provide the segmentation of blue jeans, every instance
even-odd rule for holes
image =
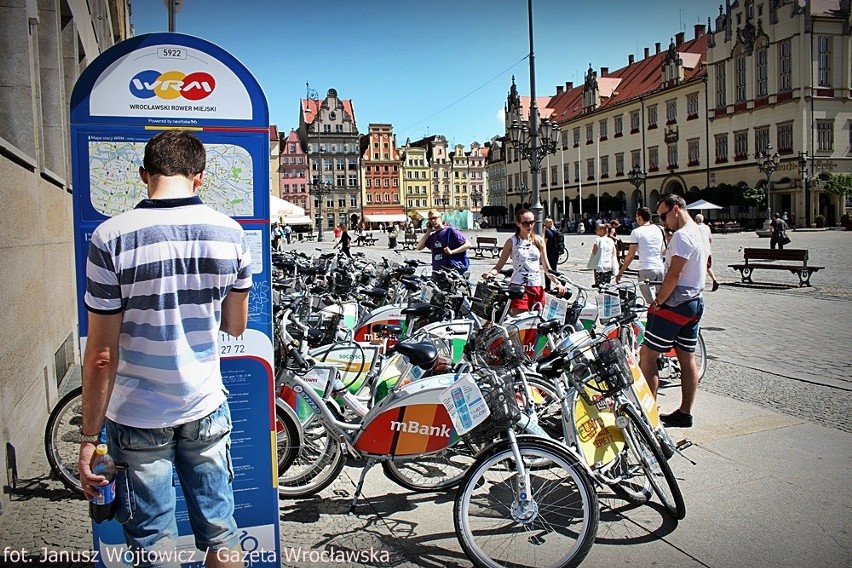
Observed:
[[[223,402],[215,411],[203,418],[173,427],[152,429],[130,427],[107,420],[109,450],[115,462],[127,464],[127,470],[120,470],[116,484],[118,503],[116,518],[123,526],[126,542],[131,549],[174,551],[178,532],[175,516],[175,490],[173,482],[173,466],[177,473],[185,497],[196,546],[200,550],[228,548],[238,545],[238,533],[234,518],[233,473],[230,452],[231,417],[227,402]]]

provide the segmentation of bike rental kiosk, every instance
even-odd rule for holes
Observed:
[[[220,337],[221,367],[233,419],[232,452],[236,517],[246,566],[267,567],[280,566],[274,399],[274,385],[270,287],[269,122],[267,102],[258,82],[238,60],[221,48],[200,38],[174,33],[158,33],[134,37],[112,47],[92,62],[77,81],[71,100],[71,133],[78,310],[82,350],[87,337],[87,314],[83,301],[86,283],[85,272],[89,236],[102,221],[132,208],[148,194],[138,174],[147,140],[164,129],[190,129],[201,139],[207,151],[207,168],[199,196],[208,205],[231,216],[243,226],[252,245],[253,285],[250,298],[248,330],[238,339],[225,334]],[[120,525],[115,520],[93,525],[95,549],[100,551],[99,566],[129,566],[135,560],[126,548]],[[203,565],[204,552],[196,551],[178,478],[174,473],[179,535],[175,557],[187,567]]]

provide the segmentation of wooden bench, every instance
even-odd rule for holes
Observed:
[[[711,232],[716,233],[723,234],[740,232],[744,230],[737,222],[732,224],[719,224],[709,225],[711,228]]]
[[[314,240],[316,235],[313,233],[307,233],[304,238],[309,241],[313,241]]]
[[[730,264],[729,267],[740,271],[742,282],[752,283],[752,274],[755,269],[785,270],[798,275],[800,286],[810,286],[810,275],[825,267],[808,265],[808,249],[782,249],[784,250],[761,248],[744,248],[744,263]],[[775,264],[774,261],[786,261],[786,264]],[[789,264],[795,261],[802,264]],[[769,261],[771,262],[751,262],[756,261]]]
[[[471,247],[476,257],[482,257],[486,252],[490,252],[492,258],[496,258],[500,253],[502,247],[498,245],[498,237],[478,236],[476,238],[476,245]]]
[[[406,236],[402,243],[402,250],[414,250],[418,241],[418,239],[413,235],[409,235],[411,236]]]

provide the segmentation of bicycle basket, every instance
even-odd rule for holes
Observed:
[[[500,294],[498,289],[489,285],[487,282],[479,281],[476,286],[474,296],[478,301],[474,302],[470,310],[479,317],[487,320],[491,320],[495,313],[499,314],[502,310],[507,299]]]
[[[484,421],[465,436],[474,443],[485,444],[505,436],[505,431],[514,424],[520,415],[520,409],[516,398],[513,385],[514,373],[510,371],[497,372],[487,369],[479,369],[473,372],[473,378],[481,390],[484,401],[489,408],[490,414]]]
[[[612,396],[624,389],[630,388],[634,381],[632,372],[627,361],[627,352],[622,342],[617,338],[612,338],[591,345],[584,349],[575,351],[570,361],[570,369],[573,379],[591,390],[601,394],[602,398]],[[585,395],[585,389],[577,385],[580,393]]]
[[[514,325],[503,326],[499,325],[491,325],[482,328],[476,332],[471,343],[473,347],[473,355],[476,360],[485,366],[491,368],[511,367],[531,362],[521,338],[519,328]]]

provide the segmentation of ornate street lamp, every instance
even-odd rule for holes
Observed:
[[[767,211],[767,220],[771,221],[770,179],[775,170],[776,171],[780,164],[781,156],[776,152],[773,153],[773,147],[769,143],[766,148],[765,152],[758,152],[755,157],[757,165],[760,171],[766,175],[766,189]],[[767,228],[766,222],[763,228]]]
[[[330,182],[323,182],[320,176],[315,176],[313,182],[308,184],[309,186],[310,195],[314,198],[317,205],[317,215],[318,231],[317,242],[323,242],[323,226],[322,207],[324,198],[333,190],[333,184]]]
[[[638,191],[640,186],[643,186],[643,190],[641,196],[641,205],[647,206],[647,202],[645,194],[646,190],[645,183],[647,178],[647,174],[637,166],[634,166],[634,168],[628,172],[628,178],[631,184],[635,186],[636,190]]]
[[[804,186],[805,208],[805,227],[810,227],[810,220],[811,208],[810,201],[811,177],[808,173],[808,168],[810,159],[806,152],[799,152],[798,163],[800,175]]]
[[[447,207],[450,203],[450,199],[449,195],[446,191],[442,196],[440,200],[441,203],[443,207],[443,213],[446,213]]]
[[[509,135],[515,149],[525,158],[529,160],[532,177],[532,200],[531,209],[535,217],[537,234],[543,234],[543,207],[540,200],[539,175],[541,161],[546,155],[555,153],[559,135],[559,130],[556,124],[548,120],[539,121],[535,87],[535,66],[532,9],[532,0],[528,0],[529,59],[530,71],[530,99],[529,120],[528,124],[521,124],[515,119],[509,129]]]

